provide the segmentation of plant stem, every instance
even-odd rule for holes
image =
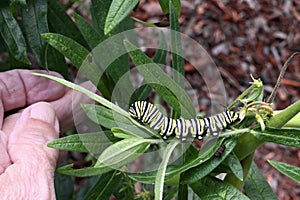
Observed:
[[[273,90],[271,94],[268,98],[266,102],[268,103],[272,103],[273,102],[276,95],[282,79],[285,73],[288,66],[291,63],[292,59],[300,52],[294,52],[287,60],[284,64],[281,70],[276,83]]]

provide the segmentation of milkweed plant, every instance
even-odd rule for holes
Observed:
[[[11,66],[21,65],[28,68],[31,64],[25,53],[30,52],[38,64],[46,69],[57,71],[67,77],[67,67],[65,57],[77,68],[79,72],[96,85],[101,95],[97,94],[69,81],[44,74],[33,73],[33,75],[48,78],[85,94],[97,103],[81,105],[91,122],[101,127],[99,131],[71,134],[48,143],[48,147],[64,150],[85,153],[86,159],[92,163],[89,167],[78,168],[72,164],[65,164],[58,168],[55,181],[57,199],[107,199],[112,195],[119,199],[215,199],[278,199],[261,173],[253,160],[257,148],[266,141],[296,148],[300,148],[300,100],[281,111],[273,110],[272,105],[282,78],[295,53],[287,60],[280,73],[276,84],[269,98],[264,98],[264,86],[263,81],[250,75],[252,80],[244,91],[226,107],[225,111],[212,116],[203,118],[199,117],[184,87],[184,64],[182,42],[178,17],[180,10],[180,0],[158,1],[167,19],[158,23],[147,23],[135,18],[128,18],[129,13],[138,5],[138,0],[123,1],[117,0],[92,0],[90,8],[92,23],[88,23],[82,16],[76,13],[72,15],[73,21],[66,13],[65,8],[55,1],[26,1],[17,0],[7,6],[1,7],[2,37],[10,48]],[[160,26],[169,26],[170,54],[167,50],[166,36],[161,31],[159,35],[159,46],[152,59],[136,46],[138,42],[133,32],[126,32],[134,28],[132,19],[145,26],[154,27],[158,30],[163,30]],[[269,164],[285,175],[300,183],[300,168],[287,163],[269,160]],[[131,74],[129,57],[143,79],[141,86],[135,89],[130,80]],[[86,182],[79,191],[74,192],[71,177],[86,177]],[[162,69],[169,53],[172,58],[172,77]],[[146,101],[154,93],[154,103],[164,101],[168,106],[168,112]],[[22,31],[15,17],[16,9],[21,11],[20,19],[25,30]],[[108,40],[118,34],[118,39]],[[9,18],[12,23],[5,23]],[[30,48],[26,48],[26,40]]]

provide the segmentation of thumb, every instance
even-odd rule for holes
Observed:
[[[58,156],[58,150],[52,149],[46,146],[47,143],[58,137],[58,131],[59,127],[55,112],[51,105],[47,103],[42,102],[31,105],[23,111],[15,126],[9,136],[8,143],[8,152],[12,163],[0,177],[0,192],[3,197],[10,197],[14,196],[18,199],[55,199],[54,182],[54,174],[56,163]]]
[[[59,124],[54,110],[50,104],[45,102],[41,102],[32,105],[25,109],[22,113],[20,117],[12,131],[9,137],[8,146],[8,150],[12,163],[26,162],[26,163],[30,162],[34,164],[35,160],[40,166],[45,164],[50,166],[55,167],[56,162],[58,154],[57,150],[47,147],[47,143],[57,138],[59,131]]]

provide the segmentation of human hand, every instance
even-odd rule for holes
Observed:
[[[74,98],[73,91],[66,88],[60,84],[44,78],[36,77],[31,75],[32,71],[26,70],[13,70],[4,73],[0,73],[0,162],[0,189],[1,199],[55,199],[54,182],[54,173],[58,157],[58,151],[47,147],[46,144],[59,137],[59,128],[64,129],[70,128],[73,123],[72,103],[76,105],[80,108],[79,103],[86,103],[92,101],[80,93],[75,93],[76,98]],[[4,113],[8,111],[28,106],[28,107],[21,111],[4,118]],[[84,83],[85,87],[90,90],[95,91],[95,87],[90,83]],[[52,72],[51,75],[58,75]],[[78,110],[74,113],[81,113]]]

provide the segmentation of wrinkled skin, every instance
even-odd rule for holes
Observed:
[[[54,173],[59,153],[57,150],[45,146],[49,142],[59,137],[59,130],[65,130],[73,126],[73,121],[72,104],[78,104],[77,108],[80,108],[80,103],[91,103],[90,99],[79,93],[75,93],[71,90],[53,81],[44,78],[32,76],[30,70],[14,70],[6,72],[0,73],[0,166],[0,189],[1,199],[55,199],[54,182]],[[4,113],[17,108],[25,108],[15,113],[10,115],[4,119]],[[87,82],[83,84],[85,88],[95,91],[91,83]],[[52,75],[59,76],[58,74],[52,72],[38,71]],[[78,114],[83,112],[78,110]]]

